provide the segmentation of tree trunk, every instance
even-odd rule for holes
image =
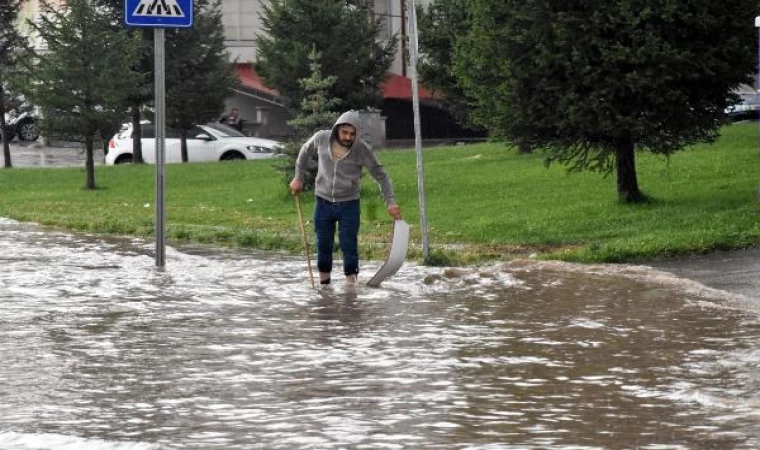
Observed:
[[[189,160],[188,156],[187,139],[187,132],[186,130],[182,130],[181,135],[181,154],[182,162],[186,164]]]
[[[139,105],[134,105],[132,108],[132,128],[133,132],[132,136],[133,146],[133,163],[144,163],[142,152],[142,147],[141,143],[142,133],[140,122],[141,122],[141,114],[139,109]]]
[[[2,85],[0,82],[0,137],[2,140],[4,160],[4,168],[12,168],[10,149],[10,143],[6,136],[6,130],[7,124],[5,118],[5,94],[2,89]]]
[[[526,141],[522,141],[518,143],[518,154],[532,154],[533,152],[533,145],[530,143]]]
[[[94,156],[93,151],[94,141],[93,136],[87,136],[85,139],[86,167],[86,189],[96,189],[95,178]]]
[[[646,197],[640,191],[638,185],[635,162],[635,152],[633,142],[629,139],[623,139],[616,144],[616,163],[617,185],[617,192],[619,201],[625,203],[639,203],[645,201]]]

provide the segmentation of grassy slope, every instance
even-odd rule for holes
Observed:
[[[448,263],[465,263],[538,253],[543,257],[585,261],[625,261],[720,248],[742,248],[760,243],[760,229],[755,193],[759,179],[757,123],[728,126],[716,145],[701,145],[674,155],[670,160],[642,154],[637,160],[640,188],[655,200],[647,205],[623,205],[616,203],[615,179],[592,173],[569,173],[561,166],[544,167],[541,155],[522,156],[498,143],[429,149],[424,152],[426,203],[431,247],[437,260]],[[300,245],[294,203],[286,194],[280,174],[274,172],[271,162],[219,163],[167,166],[167,208],[168,234],[172,239],[297,251]],[[85,192],[83,168],[0,170],[0,216],[81,230],[147,236],[153,232],[154,166],[97,167],[96,177],[100,190]],[[392,177],[406,220],[413,225],[413,243],[420,243],[416,159],[414,151],[381,152],[380,157]],[[367,176],[364,183],[362,237],[364,258],[382,258],[385,254],[390,222],[373,181]],[[307,194],[304,199],[305,214],[309,216],[313,203]],[[419,245],[414,246],[412,257],[419,256]]]

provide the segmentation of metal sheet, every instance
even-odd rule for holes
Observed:
[[[405,260],[407,252],[409,239],[409,226],[404,220],[396,220],[394,223],[391,247],[389,253],[388,258],[378,271],[367,283],[368,286],[374,287],[378,287],[384,280],[393,275],[401,268]]]

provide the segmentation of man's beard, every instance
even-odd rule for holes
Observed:
[[[354,140],[342,140],[339,136],[337,140],[340,145],[348,149],[350,149],[354,142]]]

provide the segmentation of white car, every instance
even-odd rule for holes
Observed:
[[[221,161],[262,159],[283,156],[279,151],[283,144],[273,140],[252,137],[248,137],[231,127],[217,123],[194,126],[187,134],[187,140],[188,162]],[[122,129],[110,140],[105,162],[110,165],[133,162],[132,123],[122,125]],[[148,163],[155,163],[156,159],[155,130],[153,125],[145,121],[142,125],[142,152],[143,160]],[[165,143],[165,162],[170,163],[182,163],[181,152],[181,142],[178,132],[167,129]]]

